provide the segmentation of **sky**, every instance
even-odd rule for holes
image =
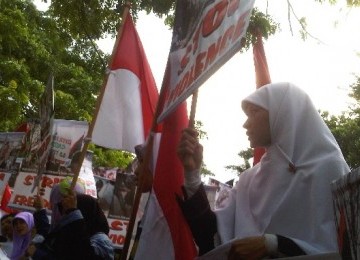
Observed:
[[[310,37],[305,41],[301,40],[298,24],[293,16],[291,22],[293,36],[289,28],[287,0],[269,1],[268,12],[280,25],[281,31],[264,42],[264,46],[272,82],[289,81],[304,89],[311,96],[316,108],[337,115],[346,110],[352,101],[348,96],[350,84],[354,83],[356,74],[360,76],[360,57],[355,53],[360,53],[360,9],[349,9],[317,3],[313,0],[292,1],[297,17],[307,17],[308,31],[322,43]],[[238,154],[242,150],[248,149],[249,145],[245,131],[242,126],[245,121],[245,116],[240,107],[241,100],[255,90],[255,78],[252,50],[236,54],[214,74],[200,87],[195,119],[203,122],[203,130],[207,132],[208,140],[200,140],[204,148],[204,162],[207,168],[215,174],[215,178],[223,182],[236,177],[235,173],[224,169],[228,165],[238,165],[242,163]],[[163,20],[152,14],[146,15],[143,11],[139,16],[136,27],[143,45],[155,79],[160,89],[169,52],[172,34],[171,30],[164,24]],[[99,42],[99,46],[106,52],[111,53],[115,40],[110,38]],[[258,1],[254,3],[261,11],[266,12],[266,1]],[[188,102],[189,107],[191,103],[191,97]]]
[[[360,52],[360,9],[342,10],[337,6],[319,5],[313,0],[293,1],[293,7],[298,17],[307,16],[308,31],[321,42],[310,37],[305,41],[301,40],[299,33],[299,26],[293,18],[292,22],[293,36],[290,31],[289,26],[286,0],[271,1],[268,7],[268,12],[280,23],[281,31],[264,42],[264,46],[272,82],[289,81],[304,89],[311,96],[316,108],[337,115],[347,110],[352,101],[348,96],[350,84],[354,82],[354,74],[360,75],[360,57],[355,54]],[[215,173],[217,179],[224,182],[235,177],[235,173],[225,169],[225,165],[238,165],[242,163],[238,154],[242,150],[248,149],[249,145],[245,131],[242,126],[245,121],[245,116],[240,107],[241,100],[255,90],[255,75],[253,61],[252,50],[245,53],[236,54],[200,87],[195,119],[203,122],[203,129],[208,135],[208,139],[200,141],[204,147],[204,162],[209,170]],[[142,14],[137,23],[137,28],[157,84],[161,86],[162,79],[172,36],[171,31],[164,25],[162,20],[152,15]],[[266,11],[263,5],[266,1],[256,1],[254,6]],[[188,99],[188,106],[192,100]]]

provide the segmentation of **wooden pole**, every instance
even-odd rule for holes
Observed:
[[[154,140],[154,132],[157,125],[157,119],[161,111],[160,106],[161,108],[166,94],[162,87],[162,89],[159,98],[154,117],[150,134],[147,144],[145,148],[145,154],[143,162],[144,165],[143,170],[140,174],[140,178],[136,192],[131,216],[127,227],[127,231],[125,240],[121,255],[121,260],[126,260],[127,258],[136,218],[137,213],[141,197],[143,187],[145,178],[145,170],[149,167],[152,156],[152,152]],[[192,100],[189,123],[189,127],[194,127],[196,109],[198,90],[196,90],[193,95]],[[168,74],[166,70],[165,75]]]
[[[194,128],[195,123],[195,119],[196,109],[198,93],[198,89],[197,88],[193,94],[192,99],[191,109],[190,113],[189,122],[188,126],[192,128]]]
[[[151,157],[152,159],[152,154],[154,138],[154,134],[157,126],[157,119],[161,112],[166,95],[166,91],[165,87],[167,81],[168,71],[168,66],[167,64],[162,85],[153,119],[149,137],[148,138],[147,144],[145,147],[145,155],[144,155],[142,171],[139,173],[140,177],[138,185],[135,196],[134,202],[130,219],[128,225],[125,239],[124,244],[121,255],[121,260],[126,260],[128,253],[135,223],[138,209],[142,193],[144,183],[145,175],[146,174],[145,169],[149,168]]]
[[[86,138],[84,140],[84,144],[83,148],[79,157],[78,163],[75,165],[74,172],[74,176],[71,185],[71,189],[74,189],[81,169],[82,164],[86,155],[89,143],[91,142],[93,130],[94,130],[95,123],[99,112],[100,107],[105,91],[107,83],[108,77],[108,73],[106,73],[105,80],[104,78],[103,84],[100,90],[100,93],[97,99],[96,105],[93,118],[89,127]],[[121,24],[118,30],[118,32],[116,40],[113,48],[111,57],[108,63],[109,68],[112,64],[116,50],[117,50],[118,44],[122,34],[124,21],[125,21],[130,9],[130,3],[126,1],[124,12],[123,12]]]

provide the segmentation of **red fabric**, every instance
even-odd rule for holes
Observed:
[[[253,56],[255,69],[256,81],[256,87],[259,88],[264,85],[271,83],[271,80],[267,62],[264,49],[261,32],[260,34],[260,31],[257,36],[257,40],[255,44],[253,46]],[[259,162],[262,156],[265,152],[265,148],[255,148],[254,151],[254,158],[253,163],[254,165]]]
[[[188,124],[187,112],[186,107],[186,103],[183,103],[163,121],[163,128],[159,151],[153,188],[155,192],[158,201],[161,207],[168,224],[171,234],[176,260],[193,260],[197,253],[191,232],[178,204],[176,200],[176,194],[182,194],[181,187],[183,184],[183,168],[181,163],[176,154],[176,148],[180,139],[182,129],[186,128]]]
[[[138,34],[136,30],[130,14],[128,14],[123,25],[123,29],[114,57],[110,66],[110,70],[125,69],[132,71],[140,79],[141,85],[141,93],[142,109],[145,140],[150,131],[152,124],[158,98],[158,92],[155,81],[154,79],[141,42]]]
[[[11,190],[8,184],[7,184],[4,191],[1,202],[0,208],[7,213],[11,213],[16,212],[7,206],[9,201],[10,201],[11,195]]]
[[[16,132],[25,132],[27,133],[30,129],[29,125],[26,121],[24,124],[23,122],[20,126],[19,125],[15,131]]]

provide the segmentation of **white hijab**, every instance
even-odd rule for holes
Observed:
[[[243,100],[259,106],[269,111],[271,137],[272,141],[266,153],[258,164],[242,173],[236,187],[232,190],[229,205],[226,209],[217,211],[218,230],[222,243],[237,238],[262,235],[266,233],[282,235],[292,239],[308,254],[313,254],[338,251],[330,184],[334,180],[350,171],[348,166],[335,139],[308,97],[301,89],[289,83],[279,83],[265,85]],[[295,166],[296,172],[289,170],[290,163]]]

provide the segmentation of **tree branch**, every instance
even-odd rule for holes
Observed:
[[[312,38],[323,44],[325,44],[324,42],[310,33],[306,28],[306,27],[301,20],[302,19],[299,19],[295,12],[291,3],[290,0],[287,0],[288,8],[288,19],[291,33],[293,36],[293,31],[292,29],[290,15],[293,14],[296,19],[299,23],[302,29],[305,33],[307,35],[308,35]]]

